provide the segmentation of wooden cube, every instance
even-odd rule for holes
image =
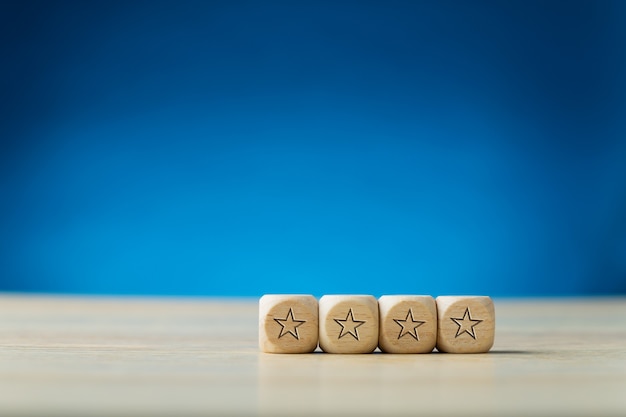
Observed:
[[[259,347],[263,352],[272,353],[307,353],[312,352],[317,348],[319,327],[318,320],[318,302],[312,295],[263,295],[259,301]]]
[[[381,351],[389,353],[429,353],[434,349],[437,339],[437,312],[435,300],[432,296],[406,295],[389,295],[378,298],[379,310],[379,346]]]
[[[325,295],[319,301],[319,328],[320,346],[323,351],[330,353],[370,353],[375,350],[378,344],[379,322],[377,301],[373,296],[365,295]]]
[[[440,352],[459,353],[481,353],[488,352],[493,345],[495,334],[495,311],[493,302],[489,296],[440,296],[436,300],[438,315],[438,327],[437,348]]]

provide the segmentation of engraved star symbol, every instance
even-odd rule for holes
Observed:
[[[295,339],[299,340],[299,336],[297,328],[306,322],[305,320],[298,320],[294,319],[293,312],[291,307],[285,319],[273,318],[281,327],[280,333],[278,337],[279,339],[287,334],[291,334]]]
[[[393,319],[401,328],[398,338],[399,339],[404,336],[409,335],[415,339],[415,340],[419,341],[419,337],[416,329],[425,323],[424,321],[415,320],[413,316],[412,309],[409,309],[406,318],[403,320],[397,319]]]
[[[469,308],[467,307],[464,314],[463,318],[451,318],[455,323],[458,327],[455,337],[456,338],[465,333],[469,334],[472,338],[476,340],[476,336],[473,328],[484,320],[472,319]]]
[[[352,309],[350,309],[345,320],[339,319],[334,319],[334,321],[342,327],[341,331],[338,338],[339,339],[348,334],[352,335],[356,340],[360,340],[359,339],[357,328],[367,322],[365,321],[355,320],[353,314]]]

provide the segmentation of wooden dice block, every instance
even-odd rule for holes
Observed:
[[[493,345],[495,333],[495,311],[493,301],[488,296],[439,296],[436,300],[438,315],[438,326],[437,349],[442,352],[457,353],[481,353],[488,352]]]
[[[319,327],[318,320],[318,302],[312,295],[264,295],[259,301],[259,345],[262,352],[275,353],[305,353],[312,352],[317,348]]]
[[[319,328],[320,346],[323,351],[330,353],[370,353],[375,350],[378,344],[379,322],[377,301],[373,296],[365,295],[325,295],[319,301]]]
[[[380,297],[378,301],[379,307],[379,346],[381,351],[389,353],[429,353],[434,349],[437,339],[437,311],[434,297],[428,296],[389,295]]]

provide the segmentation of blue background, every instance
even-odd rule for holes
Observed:
[[[136,294],[250,295],[275,292],[336,293],[474,293],[496,295],[626,294],[626,1],[551,2],[526,0],[509,2],[290,2],[12,2],[0,4],[0,240],[0,291]]]

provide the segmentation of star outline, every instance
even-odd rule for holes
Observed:
[[[401,327],[398,337],[398,340],[407,335],[407,334],[414,338],[417,341],[419,341],[419,337],[417,329],[419,327],[426,323],[426,321],[416,320],[415,321],[411,307],[407,312],[406,318],[404,320],[396,319],[392,320]],[[417,323],[419,324],[412,326],[412,331],[407,330],[411,326],[403,324],[409,321],[410,316],[410,323],[414,324]]]
[[[361,326],[367,322],[363,320],[355,320],[353,313],[352,308],[350,308],[348,314],[346,315],[346,319],[340,319],[334,318],[333,320],[342,327],[338,339],[340,339],[348,334],[349,334],[355,338],[355,340],[360,341],[357,328]],[[357,325],[353,326],[353,328],[344,333],[347,326],[342,323],[349,321],[353,323],[358,323]],[[355,332],[353,334],[352,330]]]
[[[290,307],[285,319],[273,318],[273,320],[281,326],[281,329],[278,338],[279,339],[288,334],[292,335],[296,340],[300,340],[299,338],[298,327],[304,324],[307,320],[298,320],[294,318],[293,311]],[[294,323],[298,323],[292,329],[290,328],[285,331],[288,326],[282,323],[288,321]]]
[[[481,323],[483,320],[476,319],[472,319],[471,314],[469,307],[466,307],[464,314],[462,318],[450,318],[458,327],[455,337],[456,339],[464,333],[466,333],[475,340],[477,340],[474,327]],[[464,324],[466,319],[472,323],[469,326],[469,331]]]

